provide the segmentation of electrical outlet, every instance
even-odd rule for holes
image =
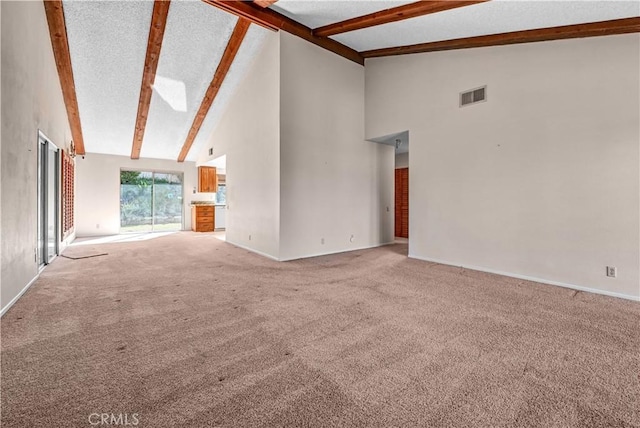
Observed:
[[[323,238],[321,238],[321,244],[324,245],[325,243],[325,239]]]
[[[350,241],[352,244],[355,240],[355,236],[352,234],[350,237]]]
[[[617,269],[616,267],[608,266],[606,268],[606,276],[609,277],[615,278],[617,275]]]
[[[249,235],[248,240],[251,241],[252,237],[253,236]]]
[[[100,228],[100,224],[96,224],[96,229],[99,229]]]

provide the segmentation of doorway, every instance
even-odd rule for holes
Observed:
[[[120,175],[120,233],[136,232],[176,231],[183,229],[183,174],[149,171],[121,170]]]
[[[50,263],[59,253],[59,224],[58,220],[59,214],[59,202],[60,150],[39,131],[38,140],[38,193],[37,261],[40,267]]]
[[[395,148],[394,155],[395,172],[394,179],[394,234],[397,243],[408,243],[409,233],[409,131],[407,130],[375,138],[369,139],[372,142],[392,146]]]

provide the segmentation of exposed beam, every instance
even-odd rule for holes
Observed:
[[[52,0],[50,1],[44,1],[44,6],[49,28],[50,36],[55,60],[64,100],[69,123],[73,140],[77,154],[84,155],[85,151],[84,143],[75,87],[64,14],[63,5],[61,0]]]
[[[152,86],[155,80],[156,73],[160,55],[170,4],[170,0],[155,0],[154,4],[144,67],[138,108],[131,153],[131,159],[139,159],[143,141],[153,89]]]
[[[261,7],[266,8],[267,8],[278,1],[279,0],[254,0],[254,3]]]
[[[590,23],[521,31],[473,37],[402,46],[360,52],[364,58],[369,58],[428,52],[483,47],[555,40],[602,36],[640,32],[640,17],[622,19]]]
[[[292,34],[359,64],[364,66],[364,60],[357,51],[329,38],[316,36],[311,29],[271,9],[260,7],[251,2],[228,0],[201,0],[233,14],[247,19],[254,23],[275,31],[282,30],[288,33]]]
[[[313,30],[314,35],[322,37],[327,37],[338,34],[412,18],[457,8],[485,2],[489,0],[473,0],[469,1],[449,0],[444,1],[420,1],[376,12],[370,14],[331,24]]]
[[[251,23],[251,22],[243,18],[239,18],[228,42],[222,57],[193,122],[178,158],[178,162],[183,162],[186,158],[211,106],[215,99],[231,66]]]

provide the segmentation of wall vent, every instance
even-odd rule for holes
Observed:
[[[486,86],[481,87],[460,93],[460,107],[461,107],[477,103],[486,101]]]

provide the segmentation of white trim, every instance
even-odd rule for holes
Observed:
[[[227,240],[223,241],[242,249],[247,250],[249,251],[257,254],[275,261],[280,261],[279,259],[271,255],[254,249],[243,245],[232,242],[227,239]]]
[[[0,317],[4,316],[5,314],[29,288],[39,277],[42,269],[40,269],[40,270],[36,276],[17,294],[5,307],[0,310]]]
[[[362,250],[381,247],[383,246],[395,244],[395,242],[391,241],[393,242],[381,243],[372,245],[346,249],[329,252],[319,253],[310,254],[292,258],[283,259],[279,259],[279,261],[290,261],[303,259],[330,255]]]
[[[473,270],[483,272],[495,274],[534,282],[546,284],[588,292],[598,294],[635,301],[640,301],[640,296],[636,296],[587,287],[555,281],[534,277],[506,272],[480,267],[467,265],[463,265],[446,261],[430,258],[416,256],[410,254],[409,257],[420,260],[430,262]]]
[[[363,250],[373,248],[394,244],[396,242],[391,242],[376,244],[372,246],[368,246],[332,252],[311,254],[312,255],[306,255],[299,257],[283,259],[275,257],[271,255],[254,249],[249,247],[226,240],[225,242],[235,246],[252,252],[270,259],[276,261],[284,262],[323,256],[328,255],[337,254],[346,252]]]

